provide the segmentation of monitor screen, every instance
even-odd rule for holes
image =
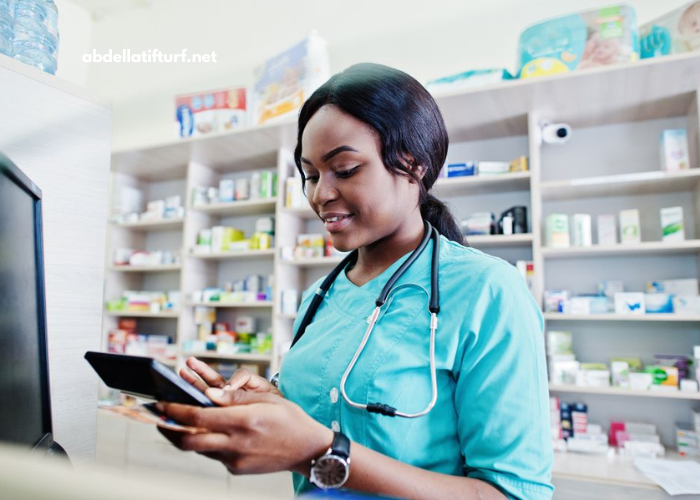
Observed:
[[[51,422],[46,345],[46,332],[41,217],[41,191],[4,156],[0,155],[0,402],[0,441],[9,442],[30,448],[51,446]]]

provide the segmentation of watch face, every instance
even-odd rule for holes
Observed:
[[[335,455],[327,455],[318,459],[311,470],[311,479],[313,483],[322,488],[338,488],[344,484],[349,474],[349,467],[347,462],[343,459]]]

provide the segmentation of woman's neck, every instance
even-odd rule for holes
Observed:
[[[383,272],[404,255],[416,249],[424,235],[424,223],[419,211],[416,217],[412,217],[395,232],[380,240],[364,247],[359,248],[357,264],[347,273],[348,279],[357,286],[362,286]]]

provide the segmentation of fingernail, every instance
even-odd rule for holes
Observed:
[[[165,410],[165,403],[161,402],[157,402],[156,405],[157,410],[161,412],[164,412]]]
[[[227,390],[232,390],[232,386],[230,384],[226,384],[223,388],[223,390],[229,391]]]
[[[206,391],[207,396],[211,398],[219,398],[223,397],[224,393],[225,392],[221,389],[215,388],[211,388]]]

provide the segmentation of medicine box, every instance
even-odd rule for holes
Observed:
[[[669,129],[663,131],[660,140],[660,153],[662,169],[666,171],[677,171],[689,169],[689,157],[687,133],[685,129]]]
[[[477,167],[476,162],[462,162],[460,163],[452,163],[448,164],[446,169],[448,178],[470,176],[476,175]]]
[[[678,295],[673,297],[673,304],[674,312],[678,314],[696,315],[700,315],[700,296],[696,295]]]
[[[655,293],[650,294],[645,294],[645,307],[646,313],[674,313],[673,296],[669,294]]]
[[[546,246],[552,248],[568,248],[570,245],[569,220],[566,214],[550,214],[546,219],[545,236],[546,242]]]
[[[615,293],[615,314],[645,314],[645,295],[642,293]]]
[[[177,95],[175,99],[176,117],[175,125],[176,133],[180,138],[192,137],[233,130],[247,125],[247,116],[248,112],[246,87],[233,87],[224,89]]]
[[[507,70],[500,68],[490,69],[470,70],[461,73],[431,80],[426,83],[426,88],[433,94],[445,92],[453,92],[469,88],[498,83],[505,80],[511,80],[514,78]]]
[[[697,279],[678,279],[676,280],[664,280],[652,281],[647,283],[647,293],[666,293],[674,295],[687,295],[691,296],[698,295],[699,289],[699,283]]]
[[[683,220],[683,210],[681,206],[676,207],[662,208],[660,212],[661,217],[662,239],[665,242],[673,242],[684,241],[685,239]]]
[[[277,121],[294,114],[318,87],[328,80],[331,76],[328,50],[325,40],[315,33],[285,51],[271,58],[254,70],[253,103],[253,125],[259,125]]]
[[[641,233],[639,213],[638,209],[633,209],[629,210],[624,210],[620,211],[620,241],[624,244],[634,244],[641,243]]]
[[[579,247],[588,247],[592,246],[591,216],[587,214],[574,214],[571,218],[571,226],[573,239],[572,246]]]
[[[598,229],[597,236],[598,234],[598,245],[613,245],[617,244],[617,228],[615,215],[607,214],[605,215],[599,215],[597,219]]]

